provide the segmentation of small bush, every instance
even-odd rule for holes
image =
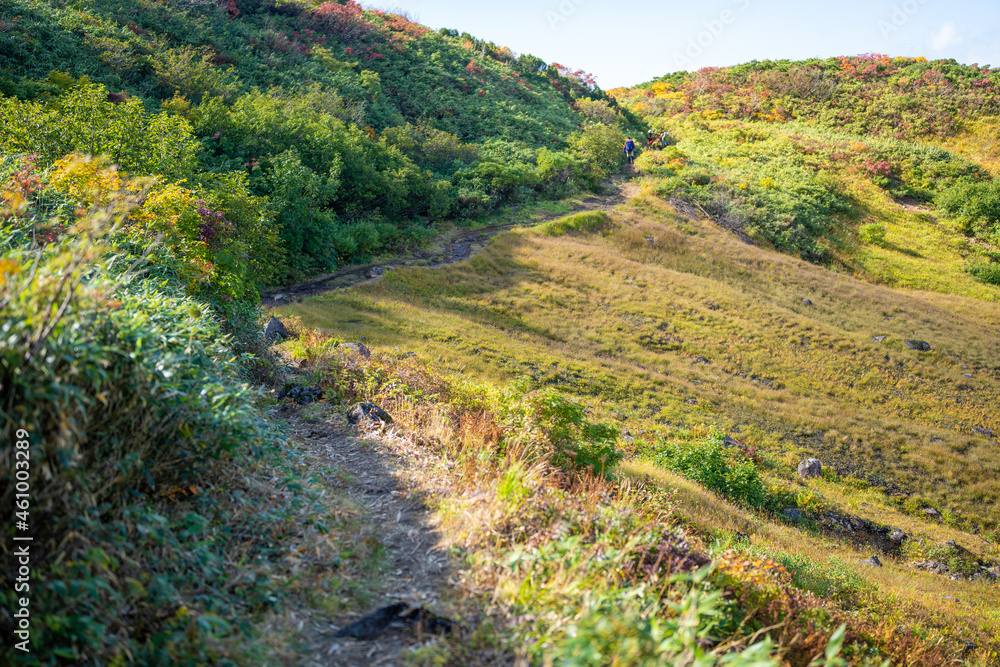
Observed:
[[[967,235],[974,235],[989,241],[1000,241],[1000,181],[988,182],[981,182],[965,179],[957,182],[936,197],[935,202],[939,207],[951,214],[958,220],[960,230]]]
[[[886,231],[885,227],[880,223],[867,223],[859,226],[859,236],[862,241],[866,243],[878,246],[883,246],[887,243],[885,239]]]
[[[979,259],[968,262],[965,268],[966,272],[973,276],[978,281],[987,284],[996,285],[1000,286],[1000,262],[990,261]]]
[[[727,449],[725,445],[725,435],[717,430],[701,441],[685,441],[663,444],[654,456],[654,460],[658,465],[674,471],[742,505],[761,508],[768,505],[768,492],[756,464],[736,451]]]

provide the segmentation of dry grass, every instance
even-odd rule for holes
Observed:
[[[876,552],[829,535],[805,531],[785,522],[746,511],[690,481],[645,461],[631,461],[622,466],[625,475],[650,481],[673,492],[679,516],[708,534],[724,540],[738,532],[748,535],[752,545],[760,545],[770,552],[778,551],[805,556],[815,563],[823,563],[835,557],[869,586],[863,602],[869,613],[881,612],[894,622],[918,620],[931,633],[928,638],[977,638],[980,644],[1000,641],[1000,609],[996,603],[1000,586],[990,582],[957,581],[911,568],[904,558],[895,559],[879,554],[884,566],[878,569],[860,563]],[[933,533],[933,541],[953,539],[978,551],[982,551],[982,544],[974,544],[970,535],[943,527],[930,531],[927,526],[908,517],[879,506],[878,497],[870,497],[871,502],[862,502],[857,514],[863,518],[875,519],[903,529],[914,539]],[[822,480],[811,480],[809,484],[818,487],[834,499],[845,501],[854,494],[844,494],[842,487]]]
[[[1000,309],[995,301],[930,291],[914,291],[873,284],[742,243],[703,221],[680,218],[656,199],[638,198],[614,214],[615,225],[601,235],[545,237],[527,229],[504,234],[473,260],[438,269],[409,269],[391,273],[377,284],[328,295],[281,309],[347,340],[365,339],[379,346],[415,352],[455,376],[503,380],[521,375],[589,397],[595,409],[634,431],[662,432],[716,422],[789,464],[810,453],[841,470],[906,488],[936,504],[995,525],[1000,517],[1000,454],[993,440],[972,430],[1000,431],[1000,344],[995,333]],[[902,342],[911,337],[931,342],[931,353],[912,352]]]

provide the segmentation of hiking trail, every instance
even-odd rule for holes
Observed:
[[[435,247],[418,249],[397,257],[386,263],[373,263],[346,267],[336,272],[320,276],[301,283],[274,289],[262,294],[261,301],[265,307],[271,308],[334,290],[345,289],[358,284],[381,279],[387,271],[408,266],[428,266],[433,268],[454,263],[472,257],[485,247],[494,236],[520,226],[536,225],[571,214],[595,210],[608,211],[638,194],[638,186],[630,181],[634,173],[634,165],[626,165],[626,174],[604,183],[607,194],[586,196],[572,211],[555,215],[550,215],[529,223],[517,222],[498,224],[475,230],[461,230],[443,235],[443,243]]]

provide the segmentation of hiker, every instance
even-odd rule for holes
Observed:
[[[665,131],[660,135],[661,145],[662,147],[666,147],[668,144],[669,140],[667,131]]]
[[[650,128],[647,132],[647,147],[651,149],[655,147],[657,136]]]
[[[635,144],[632,138],[628,137],[624,145],[623,151],[627,158],[629,164],[632,164],[634,160]]]

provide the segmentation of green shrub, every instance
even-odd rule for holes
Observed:
[[[253,409],[254,392],[239,382],[237,364],[216,316],[175,283],[123,274],[137,258],[108,256],[107,229],[123,221],[137,201],[118,200],[96,207],[73,228],[41,249],[21,250],[8,222],[3,229],[0,294],[5,314],[0,345],[0,380],[7,398],[0,410],[2,502],[12,504],[14,433],[27,432],[30,444],[31,523],[35,542],[53,545],[33,558],[33,645],[47,647],[49,656],[108,664],[128,653],[137,663],[214,662],[226,653],[221,638],[237,633],[241,605],[265,606],[276,600],[274,583],[266,576],[244,581],[232,592],[231,531],[239,531],[244,520],[229,516],[207,490],[226,464],[268,451],[273,437]],[[198,498],[182,512],[171,509],[177,498]],[[274,527],[262,518],[252,532],[269,535]],[[196,571],[200,593],[194,596],[191,575]],[[2,603],[9,605],[14,591],[4,591]]]
[[[585,597],[583,608],[574,614],[572,627],[564,639],[558,642],[546,657],[558,664],[573,665],[697,665],[707,667],[722,665],[737,667],[777,667],[781,662],[771,655],[772,641],[767,638],[741,650],[718,655],[705,647],[719,632],[727,617],[726,604],[721,591],[707,591],[693,585],[678,601],[656,601],[651,604],[635,595],[616,597],[606,595]],[[674,581],[691,578],[681,575],[673,577]]]
[[[768,506],[769,498],[766,486],[755,463],[735,450],[726,449],[725,436],[721,431],[716,430],[702,440],[685,440],[661,444],[653,458],[654,462],[663,467],[674,471],[739,504],[751,507],[763,508]]]
[[[624,456],[616,448],[618,432],[613,426],[587,421],[586,416],[587,412],[583,406],[553,389],[546,389],[528,397],[529,403],[533,409],[536,422],[541,429],[551,449],[553,463],[568,470],[585,471],[598,475],[608,475]]]
[[[614,126],[593,123],[587,125],[582,132],[573,134],[569,140],[571,145],[576,151],[582,161],[592,169],[601,173],[606,173],[619,169],[622,162],[622,154],[623,146],[627,137],[624,131]]]
[[[886,236],[886,228],[880,223],[875,222],[863,224],[859,228],[859,236],[862,241],[866,243],[878,246],[884,246],[886,243],[885,234]]]
[[[1000,286],[1000,262],[980,259],[976,259],[967,263],[965,270],[977,280],[986,284],[996,285]]]
[[[982,182],[970,180],[961,180],[941,192],[935,199],[935,203],[941,208],[954,216],[958,220],[960,230],[967,235],[973,235],[995,243],[1000,243],[1000,181]]]

